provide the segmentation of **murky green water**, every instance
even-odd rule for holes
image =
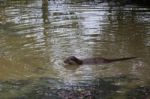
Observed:
[[[126,77],[123,81],[118,79],[114,84],[122,87],[118,90],[114,92],[120,95],[116,95],[114,99],[123,99],[124,93],[133,88],[140,86],[145,86],[150,84],[150,36],[150,9],[142,7],[134,6],[130,5],[118,7],[112,6],[107,3],[100,3],[98,4],[87,2],[80,3],[68,2],[62,0],[58,1],[51,0],[47,2],[47,0],[39,0],[25,1],[27,0],[15,1],[9,0],[5,2],[0,1],[0,59],[0,98],[7,99],[12,98],[23,95],[28,92],[32,90],[33,86],[38,85],[40,81],[47,81],[41,78],[52,78],[61,79],[64,83],[75,84],[82,80],[89,80],[97,78],[115,78],[124,76]],[[115,58],[133,56],[139,57],[136,59],[113,63],[110,64],[94,65],[71,66],[71,67],[64,65],[63,60],[67,57],[72,55],[74,55],[81,58],[85,58],[101,56],[107,58]],[[23,98],[16,98],[19,99],[25,99]],[[132,81],[128,81],[129,78]]]

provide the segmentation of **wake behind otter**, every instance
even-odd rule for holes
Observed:
[[[135,57],[131,57],[123,58],[109,59],[99,57],[95,58],[89,58],[81,60],[83,61],[83,64],[90,64],[88,65],[93,64],[102,64],[115,62],[120,61],[131,60],[129,59],[137,58]]]

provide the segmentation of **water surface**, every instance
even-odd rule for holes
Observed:
[[[116,85],[122,86],[126,86],[126,88],[122,88],[117,92],[126,92],[126,90],[139,86],[144,86],[149,84],[150,80],[150,66],[149,68],[150,62],[149,63],[150,55],[150,27],[149,8],[141,7],[133,5],[119,6],[114,6],[107,3],[103,3],[79,2],[79,3],[63,1],[63,0],[57,1],[35,0],[29,1],[24,0],[20,1],[11,1],[3,2],[0,6],[0,81],[4,82],[7,81],[23,81],[30,80],[25,87],[24,91],[19,94],[14,92],[14,93],[9,92],[9,97],[16,96],[21,94],[29,90],[32,85],[37,85],[38,80],[42,78],[55,78],[63,80],[64,83],[75,84],[82,80],[92,80],[98,78],[112,77],[124,76],[131,79],[131,81],[124,80],[115,82]],[[139,57],[136,59],[108,64],[93,65],[71,66],[65,66],[63,60],[67,57],[72,55],[76,56],[80,58],[88,58],[101,56],[107,58],[116,58],[134,56]],[[0,91],[1,97],[6,97],[7,92],[2,90],[9,89],[4,87],[3,82],[0,87]]]

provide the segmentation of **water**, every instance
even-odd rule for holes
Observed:
[[[36,0],[28,1],[22,0],[20,1],[8,1],[0,3],[0,82],[1,80],[0,89],[0,96],[4,99],[10,98],[14,97],[19,96],[29,91],[31,91],[33,86],[40,84],[37,82],[43,78],[48,78],[60,79],[66,84],[76,84],[80,81],[85,80],[89,80],[99,78],[115,78],[125,76],[126,78],[122,81],[117,80],[115,84],[119,86],[124,86],[127,88],[122,88],[116,93],[124,93],[128,90],[134,88],[138,86],[147,86],[150,82],[150,66],[149,68],[150,62],[149,63],[150,55],[150,25],[149,8],[146,8],[133,5],[129,5],[117,7],[113,5],[106,3],[98,3],[100,4],[89,2],[69,2],[61,0],[56,1]],[[136,59],[108,64],[94,65],[70,66],[66,66],[63,62],[64,59],[72,55],[82,58],[88,58],[95,57],[99,56],[107,58],[115,58],[133,56],[139,57]],[[21,92],[18,92],[16,87],[21,88]],[[114,97],[117,99],[117,97],[123,97],[122,95]],[[10,81],[12,83],[6,83]],[[126,80],[130,79],[131,81]]]

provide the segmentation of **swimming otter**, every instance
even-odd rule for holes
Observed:
[[[68,57],[68,58],[64,60],[64,63],[71,65],[76,65],[89,64],[96,64],[109,63],[117,61],[129,60],[130,59],[137,58],[135,57],[128,57],[124,58],[112,59],[108,59],[99,57],[93,58],[81,59],[83,60],[76,58],[78,57],[72,56]]]

